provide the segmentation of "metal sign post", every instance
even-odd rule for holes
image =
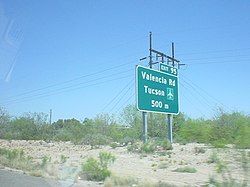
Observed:
[[[169,114],[167,116],[167,120],[168,128],[166,129],[168,129],[167,133],[167,137],[171,144],[172,143],[173,143],[172,127],[173,119],[173,115]]]
[[[143,142],[146,143],[148,138],[147,137],[147,112],[142,112],[143,119],[142,117],[143,123]]]

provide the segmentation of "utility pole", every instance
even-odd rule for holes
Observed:
[[[149,59],[149,65],[151,69],[152,67],[152,32],[150,32],[150,46],[149,50],[150,54],[149,57],[150,61]]]
[[[168,134],[167,134],[168,136],[168,140],[171,142],[169,143],[173,143],[173,137],[172,130],[173,126],[172,128],[173,124],[173,116],[172,114],[168,114],[167,117],[168,130]],[[172,50],[171,48],[172,54],[172,65],[174,68],[175,64],[174,58],[175,60],[174,51],[174,44],[172,41]]]
[[[52,122],[52,109],[50,109],[49,119],[49,123],[51,126]]]
[[[148,127],[147,118],[147,112],[142,112],[143,126],[143,142],[146,143],[148,139],[147,132]],[[152,68],[152,32],[150,32],[149,35],[149,67]]]

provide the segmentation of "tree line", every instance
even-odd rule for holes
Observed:
[[[26,113],[18,117],[11,117],[5,109],[0,108],[0,139],[29,140],[60,141],[70,141],[79,144],[102,145],[107,145],[116,142],[123,145],[141,140],[142,134],[142,122],[141,113],[137,111],[134,105],[127,105],[118,116],[107,114],[99,114],[92,119],[86,118],[82,121],[75,119],[60,119],[50,125],[46,114],[42,113]],[[201,118],[197,119],[193,119],[188,117],[182,113],[174,117],[173,131],[174,133],[174,141],[182,144],[194,142],[210,144],[216,147],[223,147],[229,144],[233,144],[238,148],[250,148],[250,116],[239,112],[235,112],[227,113],[222,110],[218,110],[217,114],[211,119],[205,119]],[[148,136],[152,139],[165,139],[167,135],[166,115],[160,114],[150,114],[148,117]]]

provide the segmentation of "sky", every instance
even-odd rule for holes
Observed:
[[[53,112],[52,120],[71,118],[82,120],[87,117],[91,118],[101,113],[119,114],[126,105],[135,103],[135,68],[137,64],[148,66],[148,59],[142,61],[138,59],[149,56],[149,32],[152,32],[152,44],[154,48],[171,56],[171,42],[175,43],[175,57],[184,64],[179,70],[180,111],[192,118],[213,118],[221,107],[225,112],[239,111],[249,115],[250,111],[250,44],[250,2],[246,0],[238,1],[234,0],[230,1],[223,0],[217,1],[168,1],[160,0],[152,1],[146,0],[116,1],[72,0],[45,0],[41,1],[21,0],[0,0],[0,106],[5,108],[12,116],[19,116],[26,112],[41,112],[48,113],[51,108]]]

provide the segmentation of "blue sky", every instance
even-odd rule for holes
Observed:
[[[217,107],[222,107],[227,111],[240,111],[250,114],[250,71],[250,1],[244,1],[86,1],[46,0],[42,1],[20,0],[0,0],[0,106],[4,107],[13,115],[20,115],[25,112],[43,112],[48,113],[49,109],[53,109],[53,121],[59,118],[72,118],[83,119],[87,117],[92,117],[101,112],[105,112],[117,114],[128,104],[135,102],[134,90],[135,64],[147,65],[147,61],[139,62],[140,58],[148,55],[148,32],[153,31],[153,48],[164,52],[170,55],[171,42],[175,42],[175,56],[183,63],[188,64],[179,70],[180,74],[180,97],[181,111],[187,115],[195,118],[202,117],[209,118],[215,115]]]

